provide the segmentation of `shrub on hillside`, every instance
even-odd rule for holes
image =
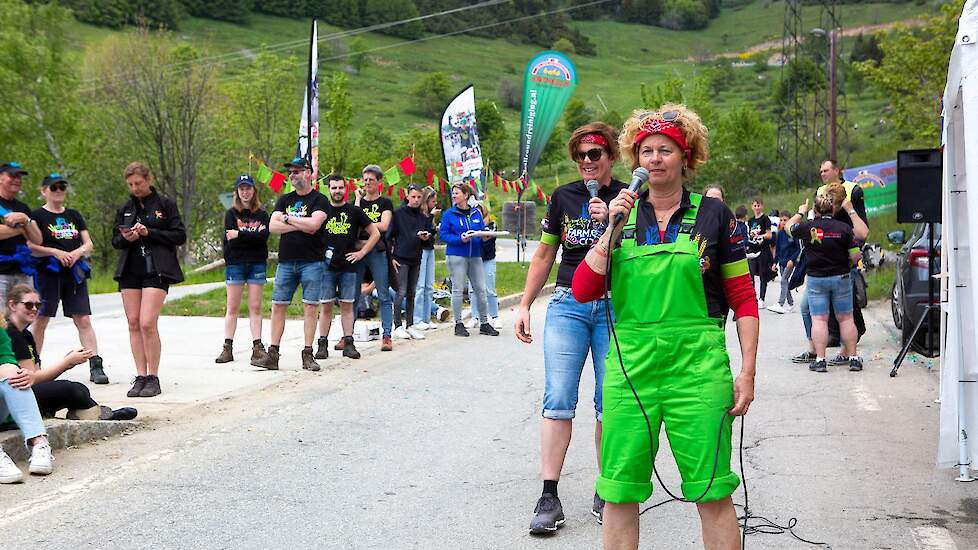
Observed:
[[[188,13],[194,16],[240,23],[246,22],[250,16],[254,4],[254,0],[180,0]]]
[[[330,24],[340,27],[347,28],[356,28],[361,26],[361,3],[357,0],[306,0],[306,13],[311,16],[319,18]]]
[[[254,11],[260,12],[273,15],[288,16],[293,16],[308,14],[306,0],[255,0],[254,5]]]
[[[117,28],[127,25],[145,25],[151,27],[164,27],[170,29],[176,29],[179,21],[184,15],[182,5],[176,0],[59,0],[60,4],[72,9],[76,19],[80,21],[95,25]]]
[[[700,29],[706,27],[709,21],[709,15],[708,10],[701,0],[666,0],[664,10],[660,21],[660,25],[666,28],[677,30],[683,30]]]
[[[499,83],[497,91],[499,97],[505,107],[516,110],[520,110],[521,106],[523,92],[521,83],[510,79],[502,79]]]
[[[367,26],[415,18],[420,15],[417,7],[412,0],[365,0],[362,5],[360,13],[362,26]],[[423,33],[423,24],[419,21],[414,21],[409,23],[401,24],[378,31],[392,36],[408,39],[420,38]]]
[[[423,78],[412,90],[412,95],[416,98],[419,111],[427,115],[431,115],[438,116],[451,98],[452,92],[451,85],[447,74],[443,72],[434,72]]]

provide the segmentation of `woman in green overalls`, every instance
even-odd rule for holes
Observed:
[[[609,262],[611,266],[611,293],[616,319],[603,388],[604,424],[601,447],[601,473],[595,486],[599,495],[607,501],[604,518],[604,545],[606,549],[636,549],[639,537],[639,505],[652,495],[652,467],[662,423],[681,475],[683,497],[696,502],[702,525],[704,547],[711,550],[739,548],[739,530],[731,496],[740,480],[730,469],[732,416],[744,415],[753,399],[758,323],[757,306],[748,272],[744,246],[732,213],[721,201],[686,191],[683,181],[707,160],[707,131],[697,115],[682,105],[664,105],[655,111],[637,110],[625,124],[620,137],[622,155],[633,167],[642,166],[650,172],[649,189],[638,195],[624,189],[609,205],[611,219],[620,214],[625,222],[610,226],[576,271],[571,290],[581,303],[601,295]],[[742,356],[740,373],[733,379],[726,350],[723,321],[728,309],[734,309]]]

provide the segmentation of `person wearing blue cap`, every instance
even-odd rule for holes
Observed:
[[[247,174],[242,174],[236,179],[232,206],[225,214],[223,247],[227,296],[227,308],[225,318],[223,350],[215,362],[222,363],[233,361],[233,343],[244,286],[248,285],[248,305],[252,344],[251,365],[259,366],[266,353],[261,340],[263,286],[266,281],[269,229],[269,215],[262,207],[253,178]]]
[[[42,242],[38,244],[27,243],[36,260],[38,288],[42,305],[31,330],[36,344],[38,355],[42,352],[46,328],[51,319],[56,316],[60,303],[65,316],[71,317],[77,330],[82,347],[94,354],[89,358],[90,381],[96,384],[108,384],[109,380],[104,371],[102,359],[98,354],[97,340],[91,321],[91,310],[87,281],[91,276],[91,270],[87,260],[94,247],[84,217],[76,210],[64,207],[69,183],[60,173],[51,173],[42,180],[41,193],[46,201],[43,206],[34,210],[32,214],[42,231]]]
[[[29,174],[18,162],[8,162],[0,165],[0,303],[4,303],[9,289],[18,284],[34,285],[33,276],[36,272],[27,243],[41,244],[41,233],[36,222],[31,218],[31,209],[17,198],[22,186],[22,177]]]

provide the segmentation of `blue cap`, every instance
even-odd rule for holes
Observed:
[[[284,165],[286,168],[293,167],[312,170],[311,162],[306,158],[301,156],[297,156],[290,162]]]
[[[237,177],[237,179],[235,184],[235,188],[241,185],[250,185],[254,186],[255,184],[253,179],[250,175],[246,174],[242,174]]]
[[[0,165],[0,173],[7,173],[13,175],[28,175],[28,172],[22,167],[20,163],[13,161]]]
[[[46,187],[52,185],[56,183],[62,182],[68,184],[67,180],[60,174],[56,172],[52,172],[45,177],[42,182],[42,186]]]

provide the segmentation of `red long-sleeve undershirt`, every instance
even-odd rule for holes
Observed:
[[[758,306],[750,276],[746,274],[723,280],[723,286],[727,301],[736,318],[745,317],[752,317],[759,318]],[[582,261],[575,271],[571,286],[572,294],[577,302],[584,303],[602,298],[605,288],[605,276],[597,273],[588,265],[586,261]]]

